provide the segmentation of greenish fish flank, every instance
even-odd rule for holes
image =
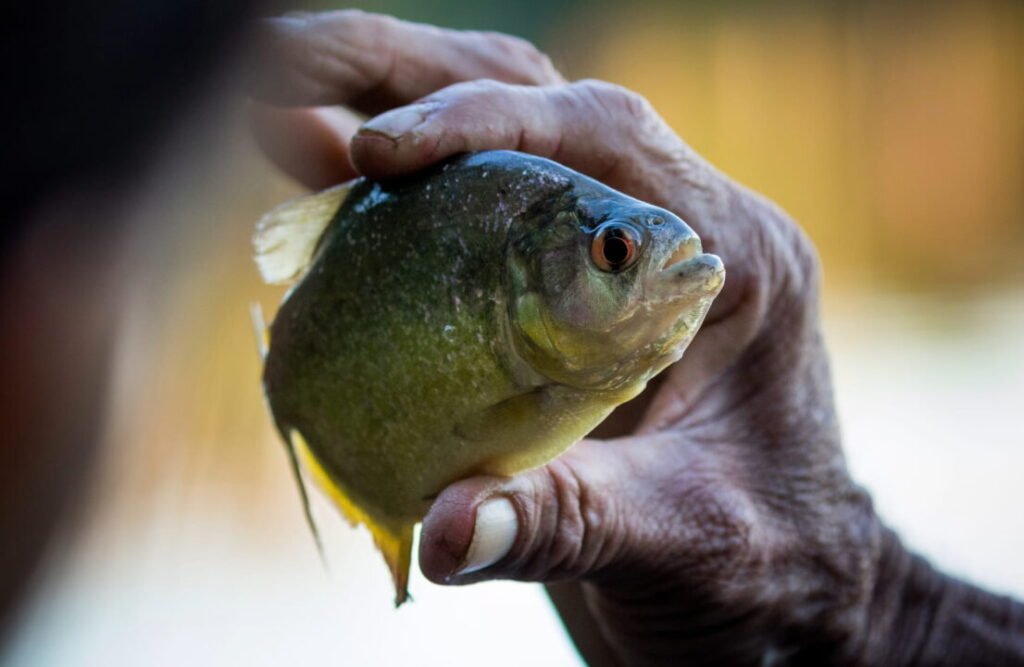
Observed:
[[[390,566],[399,603],[405,600],[413,528],[445,485],[474,474],[511,475],[548,462],[596,427],[615,407],[640,393],[652,377],[680,358],[724,282],[724,270],[718,257],[703,253],[696,234],[673,213],[638,201],[551,161],[507,150],[462,155],[414,176],[383,182],[362,179],[282,205],[262,220],[256,236],[257,260],[268,282],[295,282],[272,323],[263,384],[275,423],[290,446],[294,464],[305,466],[351,521],[367,524]]]

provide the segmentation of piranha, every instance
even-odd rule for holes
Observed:
[[[313,532],[303,469],[352,523],[366,524],[392,573],[397,605],[406,600],[414,528],[442,488],[460,479],[479,474],[510,476],[548,462],[594,429],[615,407],[640,394],[650,379],[681,357],[725,281],[720,258],[703,252],[698,236],[674,213],[638,201],[554,162],[512,151],[489,151],[462,155],[415,175],[387,181],[360,179],[283,204],[262,218],[254,238],[257,265],[267,283],[292,284],[270,328],[262,383],[272,416],[287,446]]]

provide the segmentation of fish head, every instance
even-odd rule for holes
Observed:
[[[680,358],[724,283],[725,272],[720,258],[704,252],[697,234],[676,215],[595,184],[568,193],[551,207],[539,207],[514,233],[509,246],[509,312],[517,350],[534,370],[554,382],[587,389],[615,390],[642,383]]]

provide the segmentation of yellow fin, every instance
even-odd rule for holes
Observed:
[[[350,499],[341,487],[330,476],[324,469],[311,451],[303,436],[297,430],[291,429],[290,438],[293,449],[300,462],[310,474],[317,485],[328,495],[344,517],[354,525],[364,524],[369,530],[377,547],[381,552],[390,568],[396,591],[395,603],[396,607],[409,599],[408,587],[414,523],[387,525],[375,519]]]
[[[293,199],[280,205],[263,216],[259,222],[253,240],[256,262],[264,281],[269,284],[281,284],[297,281],[312,262],[321,236],[345,200],[355,181],[350,181],[316,193]]]

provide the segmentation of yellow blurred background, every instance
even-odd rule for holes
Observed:
[[[1024,352],[1024,5],[1018,2],[855,3],[641,2],[412,3],[381,0],[360,6],[442,25],[505,30],[532,38],[572,77],[612,80],[643,93],[688,142],[727,173],[779,202],[803,224],[821,251],[826,275],[825,316],[851,467],[874,494],[881,514],[938,564],[983,584],[1024,595],[1024,441]],[[241,104],[211,89],[208,102],[183,121],[135,214],[134,270],[119,348],[104,457],[89,496],[55,549],[39,594],[27,610],[8,659],[14,665],[295,664],[303,660],[345,665],[563,665],[578,661],[538,587],[506,583],[443,590],[414,575],[412,605],[393,611],[387,573],[365,532],[344,527],[321,502],[317,508],[327,535],[328,567],[323,567],[305,526],[283,449],[271,429],[259,390],[259,364],[247,309],[256,300],[271,314],[282,291],[261,286],[250,257],[250,232],[260,213],[299,191],[263,161],[247,135]]]

